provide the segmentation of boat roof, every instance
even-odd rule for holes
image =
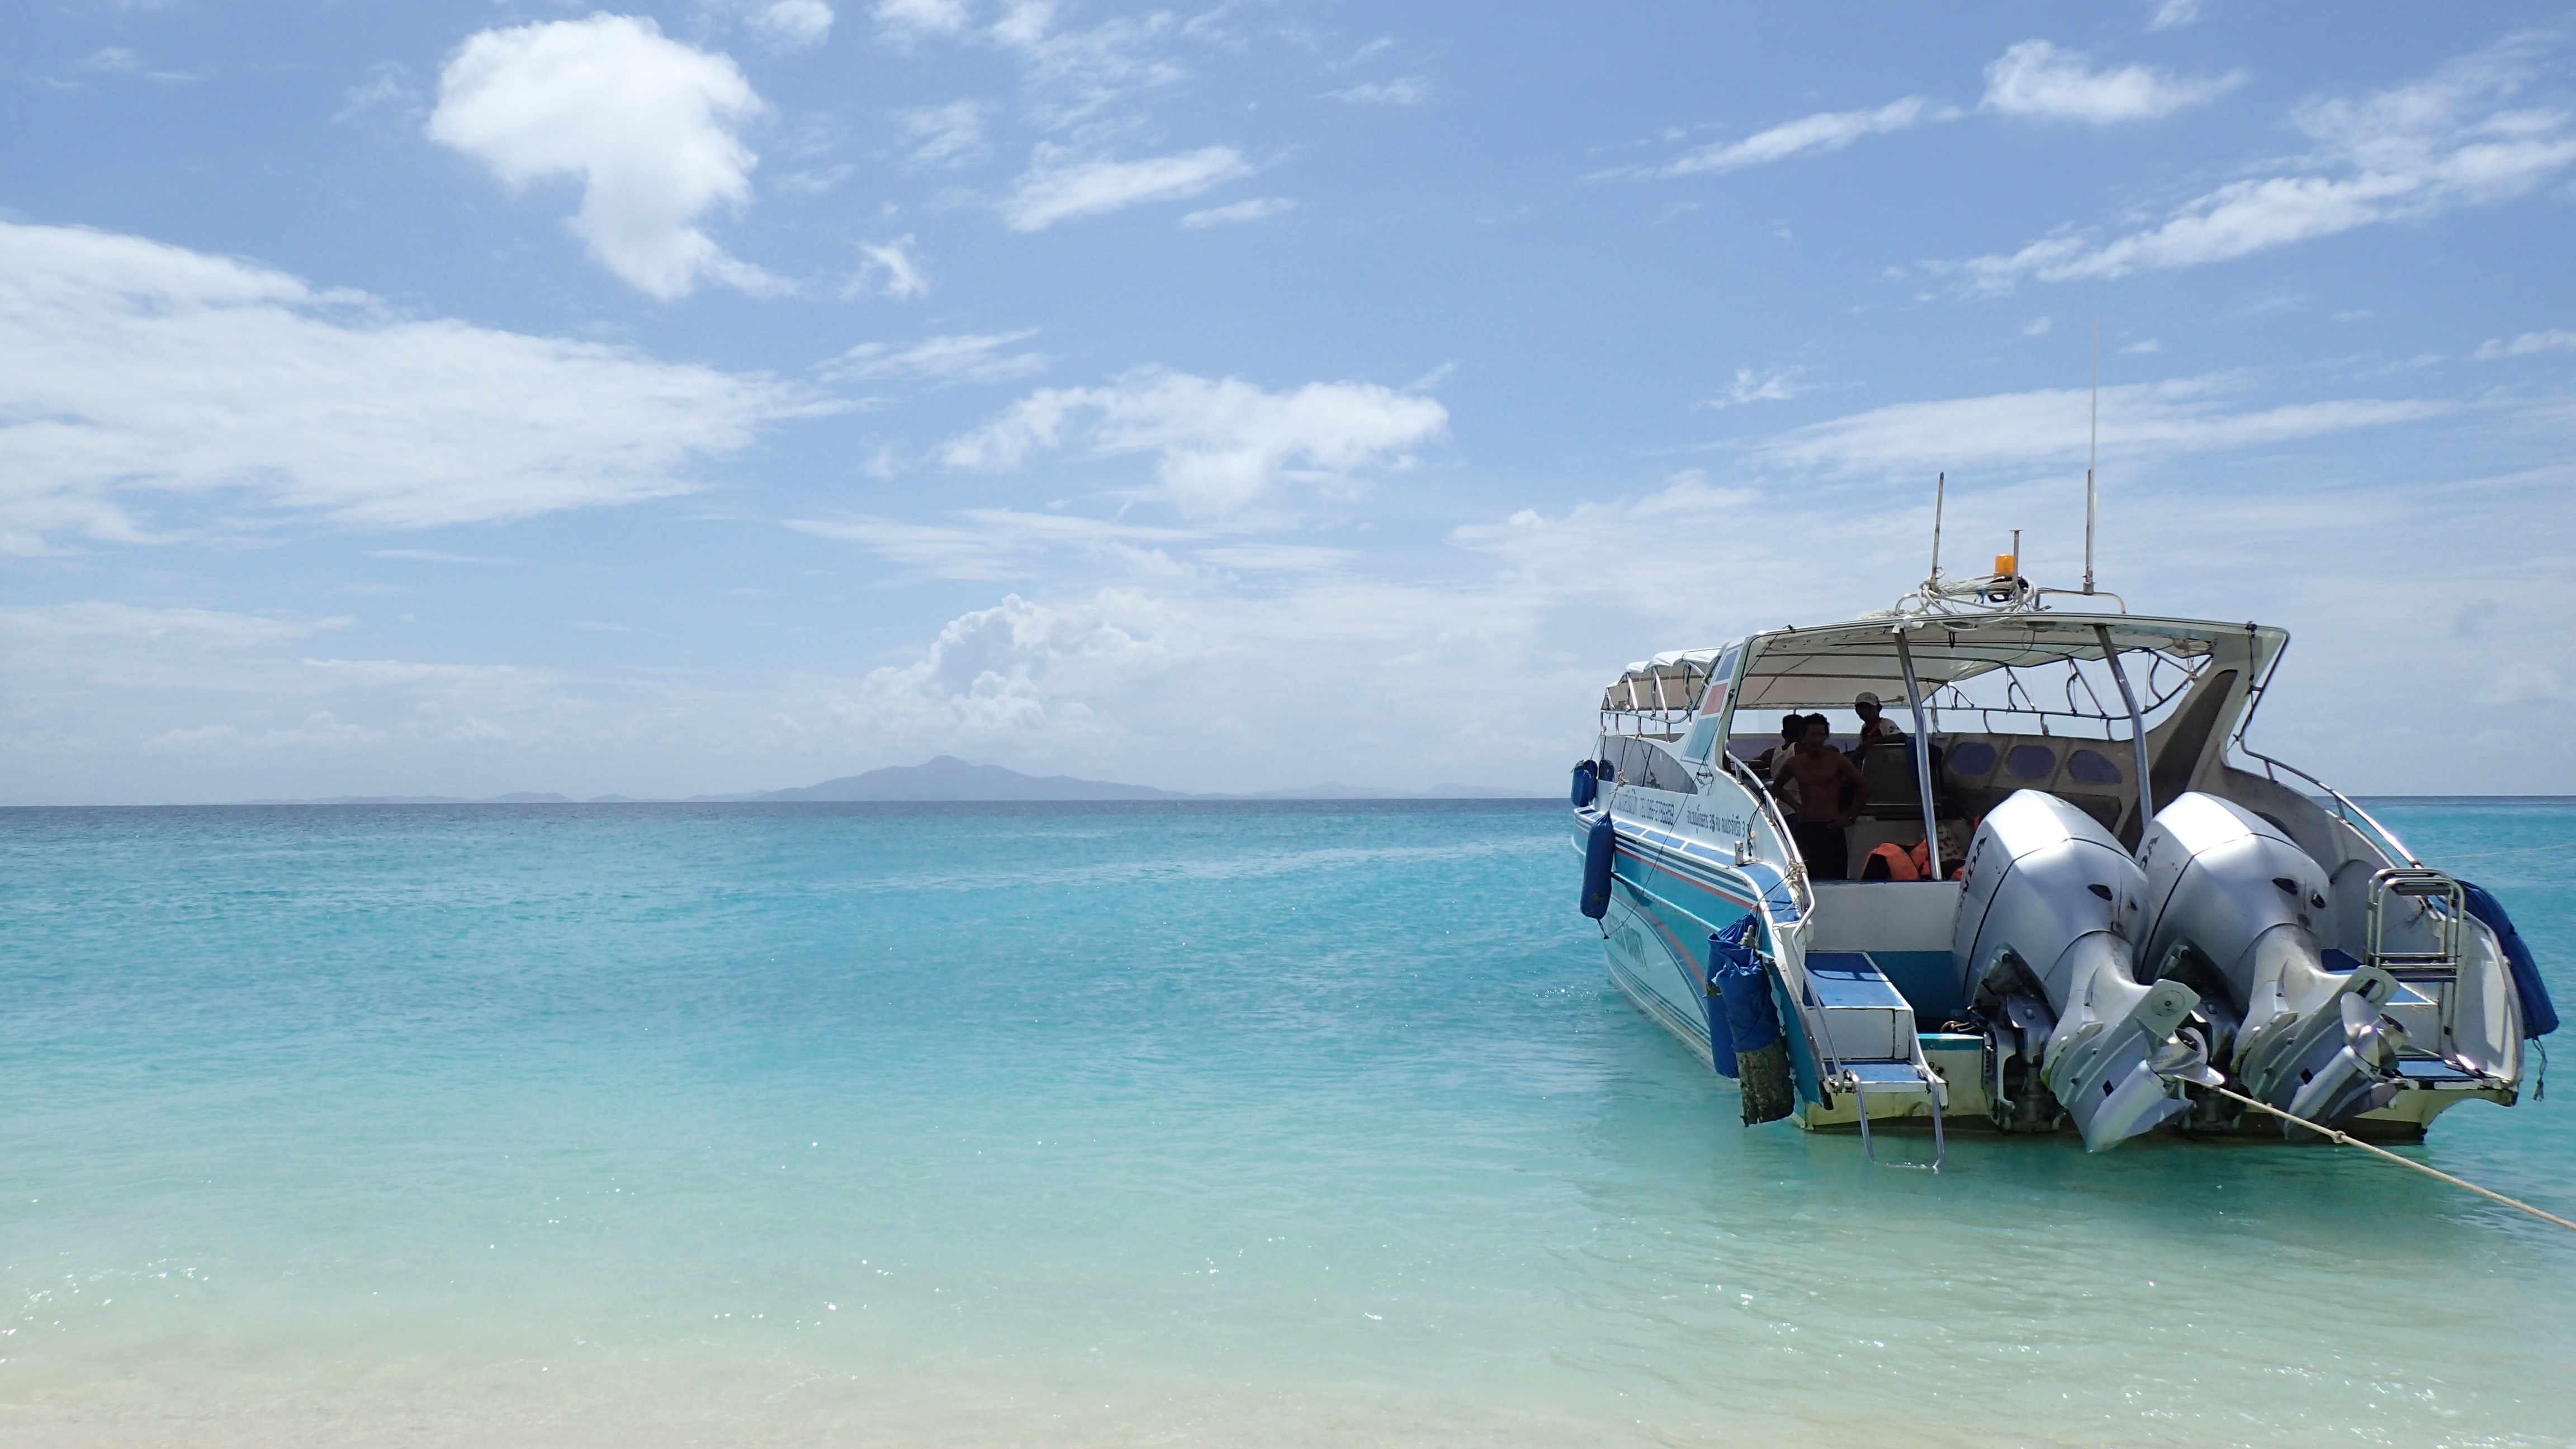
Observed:
[[[1712,670],[1728,648],[1742,647],[1747,652],[1730,706],[1735,709],[1847,708],[1857,693],[1868,689],[1893,706],[1910,700],[1896,639],[1903,636],[1916,680],[1925,694],[1995,671],[2104,658],[2104,634],[2114,651],[2155,651],[2184,661],[2208,655],[2224,641],[2242,643],[2259,675],[2288,643],[2287,631],[2253,623],[2145,616],[2096,609],[2028,608],[2004,612],[1887,612],[1838,623],[1763,631],[1725,646],[1670,652],[1633,665],[1604,693],[1604,711],[1696,710]]]

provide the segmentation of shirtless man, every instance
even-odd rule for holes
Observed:
[[[1857,815],[1844,813],[1842,803],[1848,789],[1853,813],[1868,803],[1870,785],[1846,755],[1830,747],[1830,724],[1821,713],[1806,717],[1804,732],[1796,747],[1783,755],[1774,766],[1774,789],[1796,782],[1796,816],[1790,827],[1813,880],[1842,880],[1849,872],[1845,831]]]

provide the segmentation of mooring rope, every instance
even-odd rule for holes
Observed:
[[[2209,1086],[2210,1090],[2250,1107],[2254,1107],[2326,1137],[2336,1143],[2360,1148],[2392,1162],[2426,1174],[2569,1230],[2576,1231],[2576,1223],[2515,1199],[2390,1152],[2342,1132],[2307,1120],[2222,1086]]]

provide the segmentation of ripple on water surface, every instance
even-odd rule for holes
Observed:
[[[1573,865],[1561,809],[1485,806],[665,807],[0,812],[0,1044],[14,1098],[0,1125],[0,1266],[13,1307],[0,1340],[0,1423],[25,1442],[990,1442],[1877,1442],[2562,1444],[2576,1442],[2576,1244],[2550,1228],[2350,1152],[2149,1140],[2090,1158],[2074,1142],[1956,1138],[1939,1177],[1868,1167],[1853,1140],[1736,1126],[1732,1097],[1605,984],[1597,936],[1571,909]],[[2576,894],[2560,882],[2576,831],[2568,803],[2388,805],[2416,848],[2499,891],[2566,1001],[2576,1000]],[[2425,1159],[2564,1213],[2576,1212],[2576,1128],[2548,1101],[2445,1117]]]

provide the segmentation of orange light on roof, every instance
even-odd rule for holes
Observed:
[[[1993,573],[1998,576],[2014,576],[2017,571],[2017,555],[2008,553],[1995,556]]]

